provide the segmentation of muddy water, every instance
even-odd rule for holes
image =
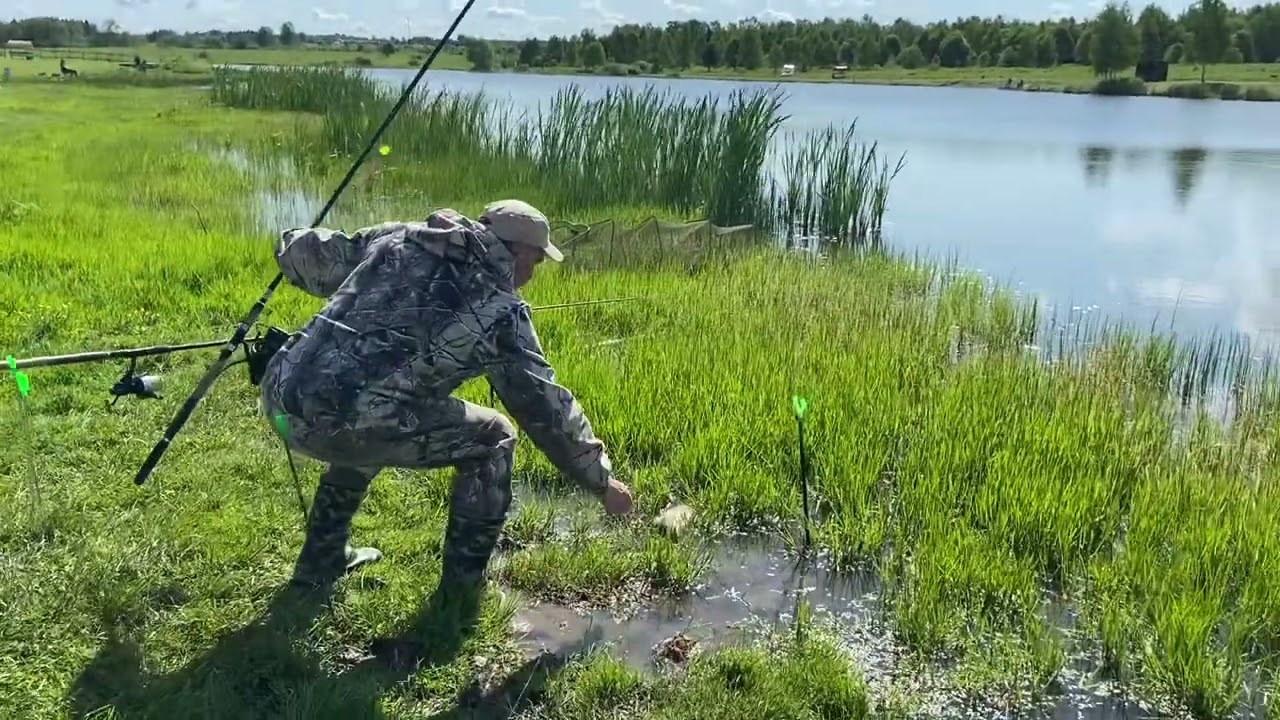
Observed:
[[[805,598],[813,624],[830,628],[868,680],[873,696],[884,700],[894,690],[906,692],[920,717],[1009,717],[1003,711],[963,698],[947,674],[927,675],[908,667],[887,625],[878,582],[874,576],[841,574],[830,571],[820,560],[804,563],[759,543],[738,539],[720,544],[710,571],[690,597],[665,601],[636,613],[617,616],[606,610],[584,610],[547,603],[533,603],[520,607],[513,622],[517,641],[531,657],[541,652],[570,653],[601,648],[638,670],[656,672],[681,661],[676,652],[692,647],[691,656],[728,645],[749,644],[769,632],[794,632],[798,598]],[[1061,693],[1038,706],[1021,711],[1016,717],[1091,720],[1161,717],[1136,701],[1123,699],[1114,688],[1092,678],[1093,668],[1085,658],[1075,658],[1063,672]]]

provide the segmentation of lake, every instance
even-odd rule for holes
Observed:
[[[891,187],[887,224],[892,247],[940,259],[952,258],[1002,284],[1041,298],[1046,311],[1059,316],[1101,313],[1104,318],[1180,334],[1241,333],[1262,350],[1280,341],[1280,235],[1271,222],[1280,203],[1280,104],[1075,95],[962,88],[786,83],[784,112],[792,115],[782,130],[803,132],[856,119],[863,141],[876,141],[894,158],[906,152],[906,165]],[[575,82],[592,98],[617,85],[654,86],[693,96],[730,93],[742,87],[768,87],[771,83],[432,71],[422,83],[432,89],[481,91],[531,109],[561,88]],[[397,87],[411,81],[414,70],[376,69],[368,73]]]

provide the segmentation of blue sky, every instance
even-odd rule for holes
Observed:
[[[860,0],[477,0],[458,32],[505,39],[571,33],[585,27],[601,30],[624,21],[661,23],[690,17],[730,21],[753,15],[762,19],[858,17],[868,13],[882,21],[901,16],[921,22],[960,15],[997,15],[1037,19],[1070,14],[1082,17],[1094,14],[1104,0]],[[342,32],[395,36],[442,33],[465,0],[15,0],[14,12],[0,11],[0,17],[42,15],[82,18],[101,23],[112,18],[130,31],[145,31],[164,27],[177,30],[257,28],[262,25],[277,27],[286,20],[305,33]],[[1158,4],[1177,13],[1192,0],[1158,0]],[[1135,10],[1145,4],[1145,0],[1130,0]]]

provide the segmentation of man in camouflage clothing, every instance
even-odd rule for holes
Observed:
[[[285,416],[284,439],[300,453],[328,463],[313,502],[307,536],[294,570],[294,584],[324,586],[351,569],[382,557],[375,548],[353,548],[348,541],[350,525],[373,478],[385,467],[456,469],[444,543],[441,587],[480,587],[509,509],[516,428],[499,412],[449,396],[465,380],[483,375],[520,426],[558,468],[600,499],[609,514],[629,513],[633,502],[628,487],[613,477],[607,453],[571,392],[557,384],[532,325],[530,308],[517,294],[543,258],[564,259],[550,240],[547,218],[525,202],[509,200],[489,204],[477,222],[446,208],[420,222],[387,222],[349,234],[329,228],[291,229],[283,232],[275,248],[278,265],[290,283],[329,302],[272,358],[262,382],[263,410],[271,417]]]

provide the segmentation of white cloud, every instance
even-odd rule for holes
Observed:
[[[322,22],[345,22],[349,20],[349,16],[344,13],[336,12],[331,12],[319,7],[314,7],[312,11],[313,16],[318,20]]]
[[[604,7],[602,0],[584,0],[579,6],[583,9],[593,13],[605,24],[621,24],[626,21],[624,16]]]
[[[485,9],[485,14],[491,17],[504,18],[526,18],[528,14],[523,8],[506,6],[492,5]]]
[[[795,16],[784,11],[775,10],[771,8],[766,8],[757,15],[762,22],[795,22]]]
[[[1070,3],[1059,1],[1049,3],[1049,19],[1056,20],[1064,19],[1072,15],[1072,6]]]
[[[666,7],[680,14],[691,16],[700,14],[704,11],[701,6],[678,2],[678,0],[663,0]]]

